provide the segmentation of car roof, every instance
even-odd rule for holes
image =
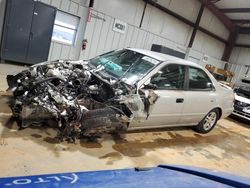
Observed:
[[[177,62],[175,63],[183,64],[191,66],[198,67],[203,69],[204,68],[196,63],[186,60],[180,58],[165,54],[161,53],[148,50],[133,48],[126,48],[128,49],[145,55],[151,57],[160,61],[168,62],[173,61]]]

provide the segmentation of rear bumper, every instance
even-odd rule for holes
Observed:
[[[231,113],[236,116],[244,119],[250,121],[250,114],[248,113],[243,112],[235,110]]]

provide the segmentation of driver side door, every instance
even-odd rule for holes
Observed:
[[[141,123],[141,127],[145,125],[149,127],[159,127],[169,125],[174,125],[178,124],[182,113],[183,107],[184,101],[185,103],[184,94],[185,72],[185,66],[177,64],[168,64],[163,67],[154,75],[150,79],[150,85],[156,88],[152,91],[159,96],[156,101],[151,107],[148,117]],[[141,89],[146,92],[151,89],[147,89],[147,84]]]

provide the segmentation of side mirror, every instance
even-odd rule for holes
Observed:
[[[150,83],[148,84],[144,84],[142,88],[140,89],[153,89],[153,90],[157,89],[157,86],[154,84]]]
[[[213,90],[214,88],[213,84],[210,82],[209,81],[206,85],[208,86],[206,87]]]

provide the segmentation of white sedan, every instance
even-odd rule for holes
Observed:
[[[123,131],[129,129],[138,129],[168,127],[179,126],[193,126],[196,131],[200,133],[207,133],[213,129],[219,119],[227,116],[231,114],[233,110],[234,95],[232,89],[218,83],[210,73],[202,67],[194,63],[167,55],[146,50],[126,48],[107,53],[86,61],[64,61],[48,62],[35,65],[24,71],[14,76],[10,75],[7,78],[9,89],[13,91],[13,98],[11,106],[13,113],[20,120],[22,128],[32,125],[38,126],[44,124],[48,125],[48,119],[53,120],[61,132],[62,137],[80,138],[82,136],[98,136],[104,133],[111,133]]]

